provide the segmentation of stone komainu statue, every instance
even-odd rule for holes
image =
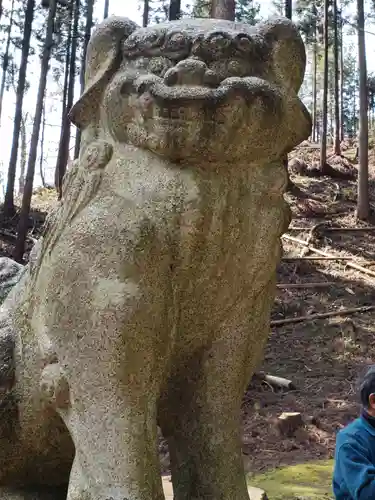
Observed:
[[[65,179],[63,201],[50,221],[42,242],[36,249],[27,270],[2,307],[0,339],[0,484],[5,487],[2,498],[24,499],[26,488],[34,488],[37,499],[49,498],[47,486],[70,485],[60,496],[72,500],[159,500],[163,498],[156,444],[158,423],[169,443],[175,500],[244,500],[248,498],[241,456],[240,411],[242,396],[266,344],[275,284],[275,268],[280,255],[280,236],[288,226],[289,214],[283,195],[287,179],[283,161],[285,154],[310,134],[310,118],[297,95],[304,76],[305,49],[296,29],[288,20],[272,20],[256,27],[219,20],[184,20],[141,29],[125,18],[112,17],[96,27],[88,48],[85,91],[71,111],[72,121],[83,131],[80,155]]]

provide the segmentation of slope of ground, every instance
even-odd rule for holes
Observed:
[[[374,323],[375,311],[348,316],[344,314],[330,318],[314,320],[272,328],[262,368],[264,372],[293,380],[296,390],[278,390],[255,379],[249,386],[243,404],[243,421],[244,429],[243,446],[246,468],[250,471],[260,471],[288,464],[295,464],[311,460],[332,458],[336,432],[358,415],[357,382],[368,365],[375,362]],[[327,177],[315,178],[292,176],[292,180],[307,194],[306,198],[287,197],[293,212],[293,219],[288,234],[309,242],[316,248],[337,256],[349,257],[374,273],[370,276],[347,266],[348,261],[321,260],[282,261],[278,267],[278,283],[331,283],[327,286],[296,289],[292,288],[278,289],[272,316],[272,320],[322,313],[375,304],[375,231],[328,231],[318,223],[343,228],[364,227],[372,225],[358,223],[355,219],[356,185],[355,181],[338,181]],[[291,437],[280,436],[276,424],[276,419],[283,412],[301,412],[307,424]],[[292,241],[284,240],[284,257],[297,257],[306,254],[301,246]],[[370,202],[375,206],[374,171],[371,171]],[[310,152],[308,162],[316,161],[320,151]],[[308,156],[303,148],[294,154]],[[343,153],[350,158],[350,152]]]

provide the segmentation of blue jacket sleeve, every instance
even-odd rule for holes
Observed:
[[[361,444],[354,440],[349,443],[343,444],[340,448],[337,455],[337,460],[340,471],[353,500],[375,500],[375,464],[372,463],[368,457],[367,450],[362,447]]]

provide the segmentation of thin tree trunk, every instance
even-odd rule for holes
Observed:
[[[109,0],[105,0],[104,9],[104,19],[108,18],[109,10]]]
[[[340,114],[339,91],[339,48],[338,29],[337,25],[338,21],[337,0],[333,0],[334,31],[334,101],[335,109],[334,113],[335,119],[334,142],[334,153],[337,155],[341,155],[340,138]]]
[[[5,51],[3,59],[2,72],[2,76],[0,88],[0,122],[1,124],[2,108],[3,100],[4,96],[6,79],[8,69],[9,61],[9,52],[11,39],[11,35],[13,24],[14,10],[14,6],[15,0],[12,0],[10,18],[9,22],[7,39],[6,44]]]
[[[211,4],[211,8],[210,17],[212,18],[223,19],[233,21],[235,20],[235,0],[212,0]]]
[[[84,90],[85,82],[85,76],[86,60],[87,48],[91,35],[91,31],[93,23],[93,8],[94,0],[88,0],[87,7],[86,20],[85,31],[82,56],[80,76],[80,93],[82,94]],[[78,158],[80,149],[81,137],[81,131],[77,128],[76,132],[76,136],[74,154],[74,159]]]
[[[313,95],[312,118],[312,141],[316,143],[317,137],[317,122],[316,124],[317,118],[317,49],[316,32],[315,37],[313,45],[313,74],[312,91]]]
[[[19,186],[19,194],[23,196],[24,189],[25,177],[25,173],[27,158],[27,147],[26,130],[26,126],[27,112],[26,115],[22,118],[20,131],[21,145],[20,165]]]
[[[44,151],[45,131],[46,120],[45,111],[45,102],[43,103],[42,118],[42,129],[41,133],[40,150],[40,163],[39,167],[40,175],[43,187],[46,187],[46,185],[43,166],[44,162]]]
[[[343,47],[343,26],[342,9],[340,12],[340,140],[343,141],[344,139],[344,70]]]
[[[17,238],[14,253],[15,261],[22,262],[28,227],[29,214],[30,210],[37,153],[39,138],[40,128],[42,117],[48,70],[51,52],[53,44],[53,29],[56,10],[56,0],[50,0],[46,32],[42,57],[40,77],[32,132],[30,144],[30,148],[26,176],[24,192],[17,231]]]
[[[330,125],[329,132],[329,142],[332,146],[333,142],[334,134],[334,103],[332,97],[332,92],[330,92],[329,95],[329,109],[330,107],[329,114]]]
[[[180,19],[181,15],[181,0],[170,0],[169,13],[169,20],[176,20]]]
[[[26,74],[30,44],[32,25],[34,17],[35,0],[28,0],[25,13],[24,34],[22,42],[21,61],[19,72],[17,88],[14,120],[12,144],[9,164],[6,190],[4,204],[4,214],[7,216],[13,216],[15,212],[14,201],[14,192],[19,142],[20,131],[22,116],[23,100],[25,92]]]
[[[292,0],[285,0],[285,17],[291,20],[292,18]]]
[[[69,27],[66,45],[66,52],[64,70],[64,84],[63,88],[62,111],[61,115],[62,119],[62,125],[63,127],[64,117],[66,113],[67,100],[69,77],[69,72],[71,51],[72,37],[73,25],[72,27],[73,13],[73,2],[68,6],[69,10],[68,23]]]
[[[364,21],[364,0],[357,0],[358,30],[358,58],[359,80],[359,160],[358,175],[357,216],[359,220],[366,220],[369,215],[369,195],[368,172],[368,129],[367,102],[368,98],[367,91],[367,74],[366,59]]]
[[[323,90],[322,117],[321,143],[320,158],[320,169],[322,172],[326,169],[327,147],[327,122],[328,100],[328,6],[329,0],[324,0],[324,67]]]
[[[147,27],[149,22],[149,11],[150,9],[149,0],[144,0],[143,17],[143,27]]]
[[[73,34],[72,38],[69,71],[69,82],[67,96],[67,102],[63,119],[58,152],[55,174],[55,185],[58,192],[58,199],[61,199],[62,193],[62,186],[63,178],[65,174],[68,162],[70,141],[71,123],[69,119],[68,114],[73,104],[76,63],[76,57],[78,34],[78,26],[80,10],[80,0],[75,0],[74,7],[74,11]]]
[[[59,142],[59,146],[58,153],[56,161],[54,177],[54,181],[56,190],[58,191],[59,180],[59,171],[61,160],[60,156],[61,154],[61,144],[63,140],[64,131],[64,127],[66,119],[67,109],[67,99],[69,82],[71,50],[72,40],[73,22],[72,24],[73,16],[73,2],[69,6],[69,10],[68,23],[69,27],[67,40],[66,45],[66,52],[64,70],[63,99],[62,100],[61,125]]]
[[[357,116],[356,97],[357,99],[356,92],[353,96],[352,104],[353,106],[352,125],[352,135],[354,138],[357,134]]]

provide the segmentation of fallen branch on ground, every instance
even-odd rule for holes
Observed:
[[[334,257],[334,255],[323,251],[309,245],[306,241],[287,235],[283,235],[282,238],[299,244],[307,248],[311,251],[320,255],[327,257]],[[366,268],[352,261],[349,261],[345,264],[349,267],[357,270],[365,274],[375,277],[375,271]]]
[[[341,261],[349,261],[353,260],[353,257],[346,257],[337,256],[327,257],[319,256],[321,257],[311,256],[306,256],[302,257],[285,257],[280,260],[287,262],[302,261],[337,261],[343,260]],[[369,264],[369,262],[364,262],[365,264]]]
[[[368,232],[375,231],[375,226],[361,227],[347,227],[343,228],[337,227],[332,227],[326,226],[325,228],[324,226],[324,231],[331,232]],[[289,230],[287,231],[306,231],[312,229],[309,227],[291,227],[287,229]],[[324,225],[324,222],[323,224],[320,225]]]
[[[326,223],[322,222],[311,227],[310,232],[309,230],[309,235],[306,242],[305,249],[304,247],[300,253],[300,257],[304,257],[308,252],[308,248],[309,246],[312,242],[316,232],[317,231],[319,227],[323,226]]]
[[[6,241],[8,243],[15,244],[17,238],[16,234],[14,234],[8,231],[4,230],[0,230],[0,240]],[[36,239],[28,235],[27,240],[34,244],[38,241]]]
[[[309,321],[317,319],[323,319],[331,317],[355,314],[355,313],[364,312],[375,310],[375,306],[362,306],[362,307],[343,309],[336,311],[329,312],[325,313],[318,313],[310,315],[302,316],[291,318],[287,318],[280,320],[274,320],[270,322],[271,327],[283,326],[283,325]]]
[[[285,283],[277,284],[276,287],[281,289],[290,288],[315,288],[331,286],[337,284],[334,282],[312,282],[308,283]]]

